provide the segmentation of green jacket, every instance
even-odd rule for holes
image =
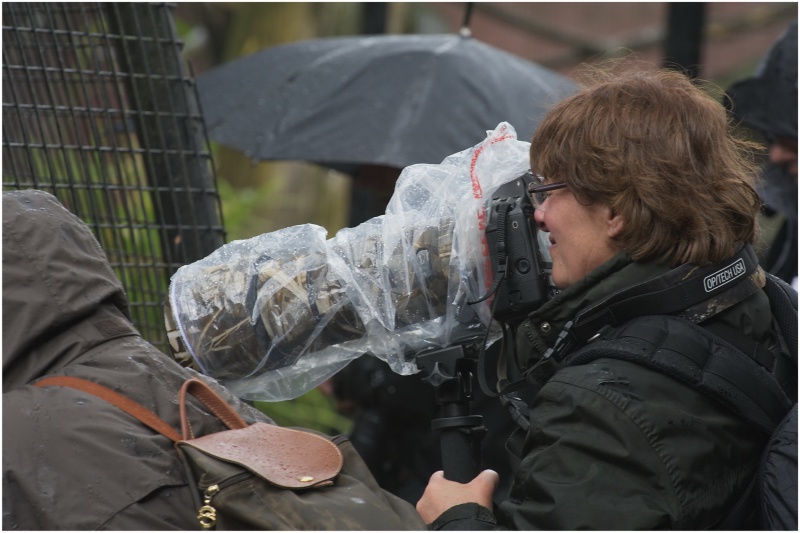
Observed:
[[[657,371],[617,359],[599,359],[590,364],[560,369],[546,382],[532,401],[530,423],[521,463],[516,473],[509,498],[492,512],[475,504],[459,505],[445,512],[432,526],[436,529],[466,529],[573,530],[708,529],[724,517],[751,479],[767,438],[713,399]],[[667,267],[631,262],[624,254],[619,254],[533,313],[517,330],[517,356],[523,369],[536,362],[548,347],[553,345],[564,324],[581,310],[616,291],[666,273]],[[772,318],[767,297],[761,290],[708,320],[724,321],[767,347],[772,341]]]

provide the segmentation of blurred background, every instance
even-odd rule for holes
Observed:
[[[725,88],[734,81],[751,74],[771,44],[797,16],[796,2],[710,2],[706,3],[624,2],[476,2],[469,22],[473,38],[568,76],[583,62],[595,62],[632,52],[657,66],[671,60],[694,68],[692,74]],[[271,46],[314,38],[366,34],[426,34],[457,33],[465,17],[465,3],[372,3],[270,3],[180,2],[174,8],[178,30],[185,44],[183,53],[198,77],[216,66]],[[224,146],[213,146],[228,240],[247,237],[308,221],[326,227],[331,235],[349,224],[352,177],[329,169],[301,162],[254,162],[239,151]]]

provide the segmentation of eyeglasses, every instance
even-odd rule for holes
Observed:
[[[563,182],[552,183],[543,185],[535,185],[536,182],[531,182],[528,186],[528,192],[535,209],[539,210],[543,210],[543,205],[552,191],[568,187],[567,184]]]

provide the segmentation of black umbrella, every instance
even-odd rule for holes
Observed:
[[[445,157],[477,144],[503,120],[513,124],[520,139],[529,139],[548,106],[574,91],[572,82],[557,73],[463,35],[386,35],[314,39],[266,49],[217,67],[198,78],[198,91],[211,138],[258,160],[305,160],[345,170],[355,165],[369,164],[403,168],[414,163],[440,163]]]

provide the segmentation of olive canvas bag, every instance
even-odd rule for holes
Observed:
[[[66,386],[92,394],[118,407],[154,430],[171,439],[186,468],[189,483],[196,487],[198,526],[203,529],[322,530],[425,530],[426,526],[411,504],[381,489],[360,456],[346,437],[331,438],[311,430],[286,428],[262,422],[248,425],[234,409],[204,382],[195,378],[185,381],[179,393],[180,433],[153,412],[121,394],[91,381],[65,376],[53,376],[35,382],[36,386]],[[201,436],[194,436],[187,414],[187,395],[193,395],[212,414],[230,429]]]

